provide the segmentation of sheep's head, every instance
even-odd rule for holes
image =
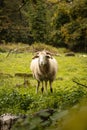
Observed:
[[[46,51],[39,51],[41,52],[37,52],[35,56],[34,55],[33,59],[38,58],[39,64],[41,66],[43,66],[47,64],[49,59],[51,58],[52,60],[52,56],[50,52]]]

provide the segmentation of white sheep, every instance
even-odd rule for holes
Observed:
[[[49,80],[50,87],[50,91],[53,92],[52,87],[52,82],[53,82],[55,78],[57,73],[57,69],[58,67],[56,59],[54,58],[53,57],[48,51],[43,50],[43,51],[38,52],[32,59],[31,63],[30,68],[33,73],[33,77],[38,81],[38,84],[36,88],[36,92],[37,94],[40,84],[41,81],[42,85],[42,89],[41,89],[43,93],[44,88],[44,84],[45,82],[45,87],[47,91],[47,83]]]

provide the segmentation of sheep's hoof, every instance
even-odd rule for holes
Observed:
[[[41,90],[43,94],[44,89],[43,86],[41,89]]]
[[[51,93],[53,93],[53,89],[52,88],[50,89]]]

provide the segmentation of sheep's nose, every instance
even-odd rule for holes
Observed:
[[[39,63],[42,65],[45,65],[45,63],[43,62]]]
[[[46,63],[46,61],[44,57],[40,57],[39,61],[40,65],[44,66]]]

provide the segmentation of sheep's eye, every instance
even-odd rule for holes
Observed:
[[[45,56],[48,58],[51,58],[52,60],[52,56],[50,55]]]
[[[50,58],[52,57],[48,55],[45,57]]]

